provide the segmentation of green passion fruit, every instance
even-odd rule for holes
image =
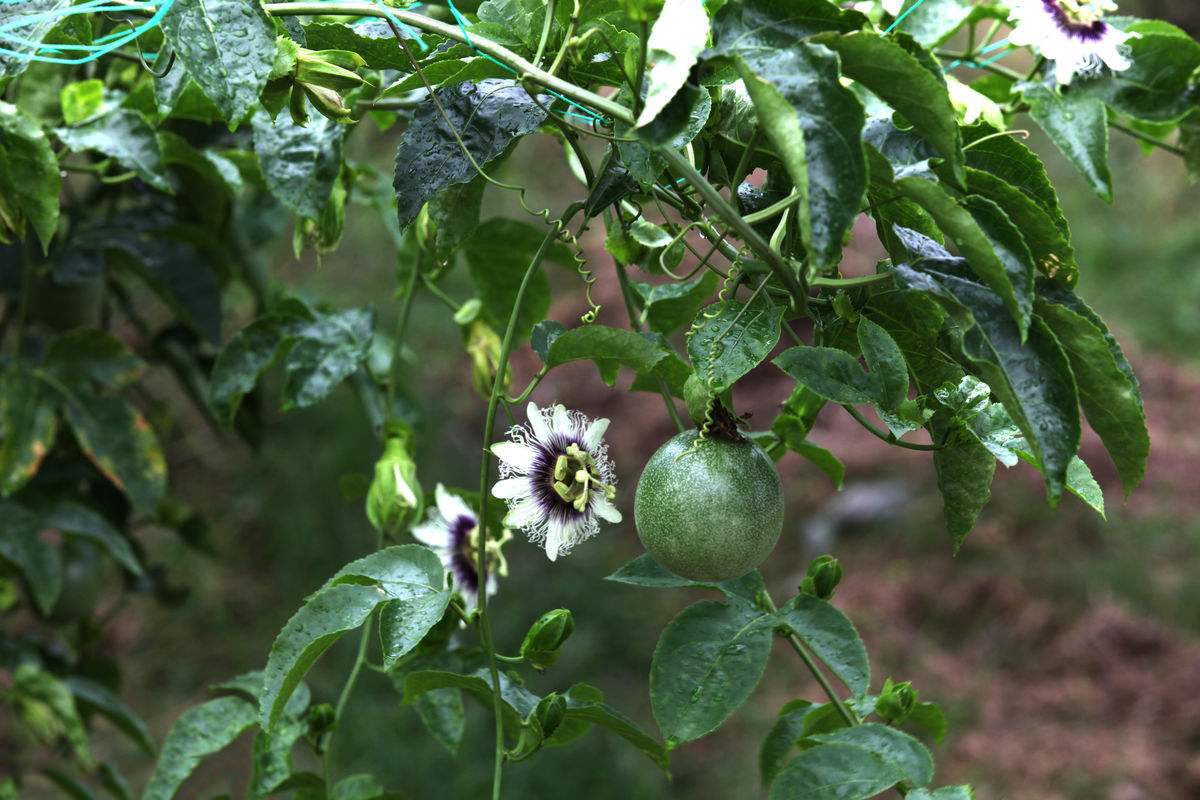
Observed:
[[[702,438],[697,430],[680,433],[665,443],[649,460],[639,480],[635,497],[635,520],[640,539],[649,554],[664,567],[681,576],[699,581],[718,581],[738,577],[757,567],[772,551],[781,533],[784,513],[784,501],[779,477],[771,458],[758,446],[747,439],[708,435]]]

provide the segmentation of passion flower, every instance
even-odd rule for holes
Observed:
[[[635,497],[635,520],[638,534],[648,553],[660,564],[678,575],[695,580],[718,581],[738,577],[757,567],[771,553],[782,531],[784,507],[782,488],[773,462],[760,447],[734,433],[709,432],[702,437],[697,430],[682,433],[669,440],[652,456],[640,477]]]
[[[569,411],[560,404],[543,410],[531,402],[527,408],[528,425],[512,427],[508,433],[510,441],[494,444],[491,449],[500,461],[501,478],[492,489],[493,496],[507,501],[509,510],[504,522],[508,526],[525,530],[531,541],[542,544],[551,561],[597,533],[600,519],[617,524],[623,516],[612,503],[615,497],[615,472],[603,438],[609,424],[607,419],[590,420],[578,411]]]
[[[1131,66],[1126,42],[1139,34],[1123,32],[1104,21],[1105,13],[1117,10],[1116,4],[1110,0],[1011,0],[1010,21],[1014,26],[1007,39],[1012,45],[1034,47],[1046,58],[1054,61],[1057,82],[1061,85],[1069,84],[1075,75],[1088,76],[1097,75],[1105,64],[1113,71],[1123,71]]]
[[[478,565],[478,516],[460,497],[451,493],[439,482],[435,491],[436,506],[430,509],[427,521],[412,528],[412,534],[417,540],[433,549],[451,575],[454,586],[463,596],[469,608],[477,604],[480,581]],[[486,589],[489,597],[497,591],[497,576],[507,576],[507,566],[502,551],[503,545],[512,538],[511,532],[505,528],[500,538],[489,541],[487,545],[488,575]]]

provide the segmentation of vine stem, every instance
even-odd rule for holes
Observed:
[[[926,452],[943,449],[936,445],[926,445],[906,442],[888,433],[881,431],[873,425],[855,409],[850,405],[844,403],[843,408],[865,429],[876,437],[889,444],[906,449]]]
[[[414,28],[443,36],[456,41],[470,44],[480,51],[513,67],[516,71],[543,86],[621,121],[633,123],[635,119],[628,108],[607,98],[555,76],[533,64],[516,53],[482,36],[476,35],[467,36],[458,26],[412,12],[379,6],[364,2],[282,2],[266,4],[265,10],[274,16],[330,15],[389,19],[401,22]]]
[[[502,771],[505,754],[502,703],[499,680],[499,672],[487,606],[487,563],[486,554],[488,538],[487,527],[491,457],[490,447],[493,437],[496,414],[502,394],[501,387],[502,381],[498,377],[493,382],[487,410],[483,439],[483,454],[480,470],[480,503],[477,552],[479,581],[478,600],[478,626],[481,642],[488,655],[493,697],[493,709],[495,720],[495,747],[492,792],[492,800],[499,800],[501,793]],[[569,218],[583,205],[576,203],[569,207],[560,219],[555,221],[533,257],[521,281],[502,342],[498,359],[497,376],[503,376],[506,370],[513,343],[518,316],[532,277]]]
[[[631,327],[640,332],[641,326],[637,318],[636,308],[625,266],[618,260],[613,258],[623,298],[629,318]],[[671,395],[665,379],[656,375],[659,386],[659,392],[662,397],[668,413],[679,432],[683,433],[687,429],[679,414]]]
[[[846,705],[814,659],[804,646],[798,635],[794,633],[789,633],[784,637],[796,652],[844,721],[851,726],[859,725],[861,721],[853,711]],[[773,600],[768,593],[764,592],[762,597],[771,613],[776,613],[778,610]]]
[[[1187,156],[1186,152],[1181,148],[1159,140],[1153,137],[1119,123],[1110,121],[1108,125],[1116,130],[1136,139],[1181,157]]]
[[[658,153],[664,157],[671,169],[679,174],[695,187],[700,195],[755,253],[764,259],[771,270],[792,295],[799,309],[807,313],[807,292],[789,265],[738,212],[683,154],[669,147],[657,148]]]

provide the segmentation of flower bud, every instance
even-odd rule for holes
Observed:
[[[567,707],[566,698],[552,691],[540,700],[532,714],[541,727],[542,735],[546,738],[551,737],[564,720]]]
[[[839,561],[833,557],[826,554],[815,559],[809,564],[806,576],[801,585],[801,591],[823,600],[829,600],[832,596],[843,575],[843,571]]]
[[[351,113],[350,107],[346,106],[343,98],[336,90],[316,85],[300,82],[298,85],[317,111],[327,118],[337,121],[349,117]]]
[[[423,494],[416,475],[416,466],[407,449],[410,435],[406,425],[394,424],[388,431],[383,454],[375,465],[374,478],[368,490],[366,501],[366,515],[375,529],[384,535],[395,535],[404,529],[410,521],[418,517],[422,509]]]
[[[464,327],[465,345],[472,362],[472,382],[477,392],[483,397],[490,397],[493,382],[499,367],[499,359],[502,342],[496,331],[481,319],[476,318]],[[507,391],[511,386],[511,376],[507,370],[501,387]]]
[[[544,614],[531,626],[525,637],[520,650],[521,657],[535,669],[544,670],[553,665],[558,656],[558,651],[573,632],[574,624],[571,612],[566,609],[555,609]]]
[[[302,84],[330,89],[340,92],[353,89],[365,83],[365,79],[358,75],[354,70],[365,65],[365,61],[355,53],[348,51],[329,50],[313,51],[300,47],[296,56],[296,80]]]
[[[894,685],[889,677],[885,682],[875,706],[875,713],[887,722],[893,724],[898,724],[910,715],[917,703],[917,694],[909,681]]]

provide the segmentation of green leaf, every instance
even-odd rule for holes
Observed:
[[[839,491],[843,488],[845,473],[845,464],[828,449],[807,440],[784,437],[783,441],[788,448],[810,462],[821,470],[833,483],[835,488]]]
[[[1093,323],[1087,309],[1072,295],[1066,291],[1037,300],[1036,311],[1047,324],[1067,354],[1078,389],[1081,404],[1090,425],[1101,438],[1120,474],[1127,498],[1144,476],[1150,445],[1144,410],[1136,380],[1119,350],[1113,352],[1104,331]],[[1071,305],[1085,312],[1079,314]]]
[[[1077,92],[1062,94],[1048,87],[1039,85],[1028,85],[1023,88],[1023,97],[1030,107],[1029,113],[1066,157],[1076,166],[1099,197],[1109,203],[1113,201],[1112,181],[1108,163],[1108,141],[1107,114],[1102,100]]]
[[[365,310],[350,310],[338,313],[315,312],[294,302],[286,304],[277,312],[260,317],[234,336],[221,351],[213,368],[209,389],[209,401],[219,419],[230,425],[244,395],[252,390],[263,373],[274,363],[283,362],[287,376],[283,396],[284,409],[307,407],[326,397],[368,357],[372,327],[370,313]]]
[[[155,513],[166,489],[166,461],[156,434],[143,415],[122,397],[94,395],[89,392],[60,389],[66,418],[82,450],[102,474],[127,495],[136,509],[148,514]]]
[[[108,332],[92,329],[79,329],[61,334],[50,343],[44,358],[44,368],[58,380],[69,385],[94,382],[106,388],[115,389],[124,388],[141,377],[147,366],[143,360],[132,352],[126,344]]]
[[[779,773],[773,784],[769,796],[769,800],[792,800],[796,798],[807,800],[868,800],[904,779],[903,772],[865,748],[845,743],[831,743],[817,746],[802,752],[788,763]]]
[[[0,372],[0,493],[6,496],[18,490],[36,474],[44,458],[53,447],[58,427],[54,398],[49,388],[32,373],[18,367],[10,367]]]
[[[323,21],[314,22],[304,26],[304,45],[311,50],[345,50],[354,52],[363,58],[368,68],[380,70],[388,69],[406,71],[411,70],[411,64],[402,47],[384,20],[372,19],[358,22],[352,25]]]
[[[61,183],[58,164],[48,138],[37,122],[14,106],[0,101],[0,188],[6,196],[29,221],[46,253],[56,231],[59,215],[59,195]]]
[[[1014,136],[992,136],[1000,132],[986,123],[980,124],[963,129],[964,141],[970,145],[966,152],[968,166],[988,173],[1017,188],[1033,200],[1049,215],[1068,242],[1070,238],[1069,226],[1061,210],[1057,193],[1048,176],[1043,162],[1033,151]],[[987,195],[977,189],[971,188],[975,193]]]
[[[716,15],[713,22],[714,53],[725,55],[739,53],[743,55],[768,57],[793,46],[798,42],[815,34],[828,31],[849,32],[860,29],[867,20],[862,14],[854,11],[844,11],[827,0],[742,0],[741,2],[725,3]]]
[[[1053,334],[1039,318],[1034,317],[1027,341],[1023,344],[1018,330],[998,298],[985,287],[963,276],[961,267],[952,259],[937,262],[939,269],[924,268],[919,272],[902,265],[895,268],[899,285],[926,290],[941,300],[960,325],[951,332],[957,346],[1000,400],[1029,442],[1039,463],[1043,465],[1050,502],[1056,503],[1065,483],[1068,464],[1077,451],[1080,437],[1079,400],[1068,360]]]
[[[283,205],[297,215],[311,219],[319,219],[328,203],[342,163],[342,145],[345,127],[318,114],[312,115],[305,126],[295,125],[288,113],[282,113],[273,120],[265,111],[260,111],[252,117],[253,139],[263,177],[269,190]]]
[[[42,769],[42,774],[66,794],[75,800],[95,800],[95,796],[89,788],[73,777],[58,769],[51,767]]]
[[[661,13],[651,29],[647,41],[647,84],[645,101],[635,126],[641,128],[655,119],[685,83],[689,73],[707,44],[709,29],[709,20],[702,0],[665,0]]]
[[[287,703],[282,718],[271,733],[261,730],[255,736],[252,752],[252,768],[249,795],[253,797],[264,797],[285,789],[295,774],[292,753],[295,743],[308,732],[309,726],[303,715],[311,700],[310,692],[304,684],[300,684]],[[242,677],[258,679],[252,690],[252,695],[257,701],[257,691],[262,687],[262,672],[258,672]]]
[[[427,208],[430,221],[434,227],[434,243],[439,260],[448,260],[464,244],[468,241],[480,223],[480,215],[483,196],[487,183],[480,177],[468,182],[442,190],[429,201]]]
[[[1078,269],[1073,248],[1068,238],[1056,224],[1053,218],[1033,199],[1016,187],[991,174],[968,167],[968,190],[994,203],[1019,232],[1024,244],[1028,246],[1031,258],[1042,274],[1069,286],[1077,280]]]
[[[654,653],[650,675],[650,692],[653,713],[670,750],[681,743],[697,739],[715,730],[750,696],[765,670],[772,644],[773,632],[760,624],[767,615],[753,608],[740,605],[725,605],[711,601],[701,601],[687,608],[672,620],[663,632]]]
[[[782,607],[776,616],[780,624],[785,625],[802,640],[807,647],[855,694],[866,693],[870,683],[870,667],[865,646],[850,620],[833,605],[810,595],[799,594]]]
[[[796,346],[785,351],[772,361],[775,365],[816,394],[830,401],[847,405],[880,403],[884,401],[881,375],[875,372],[865,373],[857,358],[842,350],[825,347]]]
[[[76,502],[64,499],[39,513],[40,527],[56,529],[66,536],[89,540],[104,549],[111,558],[132,574],[138,576],[143,575],[143,570],[127,539],[99,513]]]
[[[472,279],[483,305],[483,318],[498,331],[505,331],[522,280],[546,234],[546,230],[518,220],[497,217],[487,220],[476,228],[474,234],[463,247]],[[531,277],[522,306],[518,314],[513,343],[520,343],[529,337],[534,325],[545,318],[550,305],[550,286],[543,269],[539,266]],[[545,258],[563,265],[574,264],[573,260],[565,247],[556,243],[548,249]]]
[[[668,767],[669,759],[668,751],[662,744],[645,732],[624,715],[598,699],[599,691],[585,684],[577,684],[568,692],[566,713],[563,723],[564,727],[570,723],[594,725],[604,728],[620,736],[643,752],[665,771]],[[558,744],[552,735],[546,743],[552,746]]]
[[[682,149],[692,142],[705,126],[712,111],[712,99],[707,89],[687,82],[676,94],[654,120],[643,127],[635,129],[619,123],[617,131],[621,139],[616,142],[617,149],[632,178],[646,189],[656,182],[666,166],[666,162],[656,148]],[[626,141],[631,134],[638,141]]]
[[[175,721],[165,739],[153,774],[142,796],[142,800],[171,800],[183,782],[196,768],[203,759],[223,749],[255,724],[257,715],[253,705],[238,697],[226,695],[187,710]]]
[[[465,731],[465,710],[460,690],[452,688],[430,690],[420,696],[415,703],[415,710],[430,734],[452,754],[457,754]]]
[[[810,738],[827,743],[842,743],[863,747],[901,771],[907,781],[918,787],[927,785],[934,777],[934,761],[928,749],[917,739],[892,727],[876,723],[866,723],[831,732],[816,734]]]
[[[759,112],[760,124],[783,159],[795,187],[802,193],[799,216],[803,241],[810,245],[819,269],[840,264],[844,239],[860,210],[867,186],[867,166],[861,142],[865,113],[855,94],[840,83],[839,58],[825,47],[798,42],[786,50],[768,54],[743,53],[741,63],[750,68],[741,74]],[[775,91],[773,95],[756,86],[759,80],[767,81]],[[793,110],[790,119],[779,98]],[[802,145],[793,142],[794,137],[802,137]]]
[[[857,328],[857,337],[862,354],[870,372],[876,374],[882,390],[883,407],[888,410],[895,410],[908,398],[909,382],[908,368],[903,355],[899,347],[886,330],[866,317],[862,317]]]
[[[337,584],[325,587],[313,594],[283,628],[273,644],[264,673],[264,686],[261,696],[261,725],[264,730],[272,730],[282,713],[289,696],[315,661],[345,633],[362,625],[381,602],[387,598],[374,584]]]
[[[149,757],[155,757],[156,749],[147,726],[132,708],[113,692],[103,685],[79,676],[73,676],[66,679],[65,683],[74,695],[77,703],[84,712],[93,711],[104,716],[143,750]]]
[[[722,394],[767,357],[779,340],[784,307],[774,306],[763,294],[748,304],[735,300],[718,302],[702,310],[696,320],[697,326],[690,332],[687,348],[696,371],[712,394]]]
[[[232,128],[247,118],[259,105],[259,99],[271,70],[275,49],[275,30],[270,18],[259,3],[240,0],[177,0],[161,23],[167,41],[189,74],[218,108]]]
[[[760,780],[764,789],[769,788],[795,746],[803,738],[806,718],[813,706],[805,701],[799,701],[804,704],[802,708],[790,708],[791,702],[782,710],[779,717],[761,745],[759,757]]]
[[[649,588],[700,588],[720,591],[731,601],[752,607],[756,601],[756,592],[762,585],[762,577],[756,572],[752,572],[745,576],[721,582],[700,582],[677,575],[664,568],[649,555],[645,554],[628,562],[605,579],[614,582]]]
[[[418,109],[402,137],[397,151],[394,186],[397,200],[400,227],[404,228],[414,220],[424,204],[441,189],[473,179],[478,173],[442,117],[443,110],[476,163],[482,167],[500,155],[517,139],[537,129],[545,119],[545,114],[520,84],[510,80],[488,79],[477,82],[468,82],[436,91],[440,109],[432,102],[425,102]]]
[[[716,291],[718,279],[714,272],[704,271],[704,273],[688,281],[652,285],[639,282],[631,282],[642,301],[641,321],[651,329],[664,335],[670,335],[689,323],[695,317],[705,300]]]
[[[959,550],[966,536],[974,527],[991,494],[991,485],[995,471],[995,456],[977,439],[960,433],[951,436],[944,447],[936,451],[933,458],[939,488],[942,494],[944,515],[955,553]],[[937,441],[945,436],[946,426],[935,424],[931,429]]]
[[[450,600],[451,593],[449,589],[438,589],[443,583],[440,562],[438,562],[438,572],[433,583],[412,596],[387,602],[380,612],[380,634],[384,657],[384,668],[391,669],[401,657],[417,646],[428,631],[441,620]]]
[[[968,0],[926,0],[917,11],[907,15],[894,29],[912,35],[914,40],[924,47],[931,48],[944,42],[970,17],[974,5]]]
[[[1159,20],[1137,20],[1126,17],[1113,17],[1106,20],[1116,27],[1140,35],[1127,41],[1130,68],[1117,72],[1107,70],[1093,80],[1080,81],[1076,91],[1082,94],[1100,99],[1115,111],[1142,120],[1157,122],[1175,122],[1190,112],[1196,105],[1193,87],[1194,74],[1200,67],[1200,44],[1183,30]]]
[[[104,99],[104,82],[99,79],[90,79],[69,83],[60,90],[60,99],[64,123],[68,126],[73,126],[85,121],[96,114],[101,110]]]
[[[914,127],[945,159],[958,184],[965,183],[964,160],[961,135],[945,82],[930,72],[921,61],[892,39],[868,32],[858,32],[844,35],[829,33],[816,35],[811,41],[830,47],[840,55],[843,73],[872,91],[905,117]]]
[[[948,315],[937,301],[925,294],[915,291],[897,291],[873,295],[864,313],[887,330],[900,347],[911,370],[919,391],[927,394],[948,381],[957,383],[964,371],[941,341],[940,333]]]
[[[413,647],[440,618],[449,596],[444,591],[444,568],[434,552],[418,544],[389,547],[344,566],[322,588],[312,595],[284,627],[273,644],[266,668],[260,702],[263,730],[272,730],[282,713],[290,695],[313,663],[343,634],[362,625],[379,604],[385,604],[381,633],[386,661],[391,663]],[[441,609],[435,616],[426,612],[440,603]]]
[[[919,204],[932,215],[938,226],[954,243],[966,259],[972,271],[998,295],[1019,327],[1022,340],[1027,334],[1032,304],[1033,284],[1033,261],[1019,232],[996,205],[982,198],[968,198],[962,206],[938,184],[915,177],[898,179],[896,186],[903,194]]]
[[[12,501],[0,500],[0,557],[12,564],[21,573],[38,608],[43,615],[49,614],[57,601],[62,588],[63,575],[61,557],[59,549],[40,536],[39,520],[33,512]]]
[[[55,129],[55,133],[72,152],[93,150],[112,158],[125,168],[134,171],[142,180],[163,192],[174,193],[174,187],[167,175],[154,129],[139,112],[124,108],[118,108],[96,119],[77,127]]]
[[[552,341],[549,347],[546,365],[552,368],[571,361],[588,359],[595,362],[603,375],[605,368],[619,364],[626,366],[641,374],[649,374],[669,354],[663,346],[649,337],[629,330],[604,326],[594,323],[565,331]]]

